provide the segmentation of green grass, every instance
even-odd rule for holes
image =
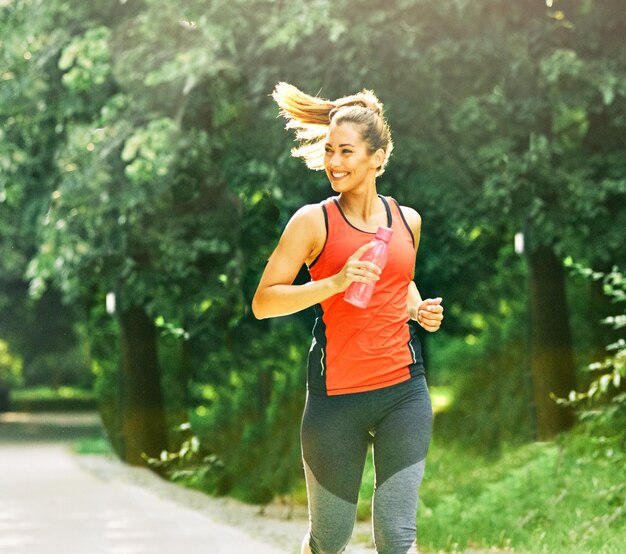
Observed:
[[[76,454],[85,455],[105,455],[112,454],[113,451],[109,442],[105,437],[98,436],[96,437],[88,437],[79,439],[72,444],[72,449]]]
[[[58,387],[42,387],[36,387],[21,389],[16,389],[11,392],[11,396],[13,400],[56,399],[62,398],[67,399],[73,399],[77,398],[84,399],[93,399],[95,394],[91,391],[64,386]]]
[[[32,387],[34,388],[16,389],[11,391],[11,409],[15,411],[40,411],[66,411],[93,410],[97,409],[97,404],[95,395],[93,391],[89,390],[78,389],[73,387]]]
[[[497,460],[482,458],[461,446],[434,441],[428,455],[426,474],[420,493],[420,506],[418,516],[419,541],[422,552],[462,552],[467,548],[513,550],[518,553],[581,554],[616,554],[626,551],[626,454],[619,437],[613,439],[592,434],[582,428],[551,443],[537,443],[509,449]],[[358,507],[359,518],[369,519],[373,477],[373,468],[368,458]]]
[[[512,552],[524,554],[620,554],[626,551],[626,456],[623,418],[617,418],[604,429],[597,425],[583,425],[551,442],[504,448],[502,455],[496,459],[483,456],[460,444],[439,441],[436,433],[428,454],[425,477],[420,492],[418,527],[420,551],[425,553],[458,552],[469,550]],[[373,492],[374,473],[371,454],[366,463],[357,512],[359,520],[368,520],[371,516],[371,500]],[[306,494],[303,485],[295,490],[296,501],[306,503]],[[445,391],[441,391],[446,405]]]

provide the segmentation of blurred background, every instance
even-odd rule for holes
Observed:
[[[285,81],[330,99],[372,88],[385,105],[396,147],[378,190],[419,211],[424,221],[415,277],[423,297],[443,296],[446,313],[443,330],[422,338],[436,413],[434,439],[418,517],[422,548],[452,551],[474,545],[534,552],[616,552],[626,539],[625,315],[626,283],[626,11],[621,0],[187,0],[0,0],[0,412],[98,410],[107,436],[101,447],[133,465],[147,465],[162,475],[211,494],[228,495],[263,505],[272,502],[306,503],[298,439],[312,312],[266,321],[256,321],[249,306],[264,265],[288,219],[298,207],[332,195],[323,172],[311,172],[289,154],[294,143],[270,95],[277,81]],[[369,462],[358,515],[368,519],[372,488]]]

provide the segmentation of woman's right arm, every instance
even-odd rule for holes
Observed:
[[[285,229],[276,248],[269,259],[252,302],[253,313],[259,319],[287,315],[297,312],[319,303],[345,290],[351,282],[378,279],[379,269],[372,263],[359,261],[360,256],[372,245],[367,243],[350,257],[340,272],[330,277],[300,285],[293,285],[293,281],[304,263],[311,263],[324,247],[326,236],[323,213],[319,205],[309,205],[302,208],[296,212]]]

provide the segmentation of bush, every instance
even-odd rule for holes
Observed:
[[[585,370],[592,375],[586,391],[572,391],[567,399],[558,399],[559,403],[577,406],[583,419],[596,417],[610,422],[613,417],[618,417],[620,413],[626,412],[626,394],[624,385],[626,381],[626,342],[623,331],[626,327],[626,305],[620,313],[603,319],[602,323],[611,327],[623,335],[606,347],[607,354],[602,360],[589,364]],[[626,304],[626,276],[616,267],[609,273],[596,272],[572,263],[575,272],[595,280],[602,280],[604,292],[616,304]]]
[[[10,394],[10,390],[14,387],[22,384],[22,362],[20,358],[15,356],[10,352],[8,343],[0,339],[0,412],[11,410]]]
[[[485,322],[482,332],[477,336],[471,335],[465,338],[448,338],[436,355],[435,364],[445,366],[445,380],[449,382],[454,400],[449,409],[435,417],[435,435],[460,443],[480,454],[499,455],[504,444],[519,444],[532,440],[534,433],[532,390],[528,365],[525,330],[522,315],[508,314]]]
[[[80,345],[66,351],[52,352],[38,355],[24,367],[23,374],[26,386],[32,387],[49,385],[55,387],[67,386],[71,387],[88,388],[93,385],[93,375],[90,369],[90,361]]]
[[[223,377],[219,383],[193,382],[191,391],[196,403],[192,410],[188,432],[177,452],[163,453],[161,460],[151,460],[154,466],[162,469],[171,478],[192,487],[217,495],[228,494],[247,502],[259,504],[269,503],[275,496],[289,495],[294,487],[301,483],[303,476],[300,451],[299,430],[305,395],[306,354],[311,335],[298,321],[288,318],[283,321],[270,322],[268,332],[243,328],[239,341],[245,342],[245,347],[222,350],[211,358],[212,364],[218,366]]]
[[[20,357],[16,356],[10,351],[8,343],[0,339],[0,388],[9,388],[20,385],[22,382],[22,361]]]

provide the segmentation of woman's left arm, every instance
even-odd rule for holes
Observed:
[[[412,280],[409,285],[407,297],[407,310],[410,318],[416,320],[426,331],[433,332],[437,331],[440,327],[443,319],[443,307],[441,304],[442,300],[440,297],[432,299],[428,298],[423,300],[415,282]],[[415,253],[416,255],[419,246],[421,227],[421,217],[415,210],[402,206],[402,212],[413,234],[414,239]]]

